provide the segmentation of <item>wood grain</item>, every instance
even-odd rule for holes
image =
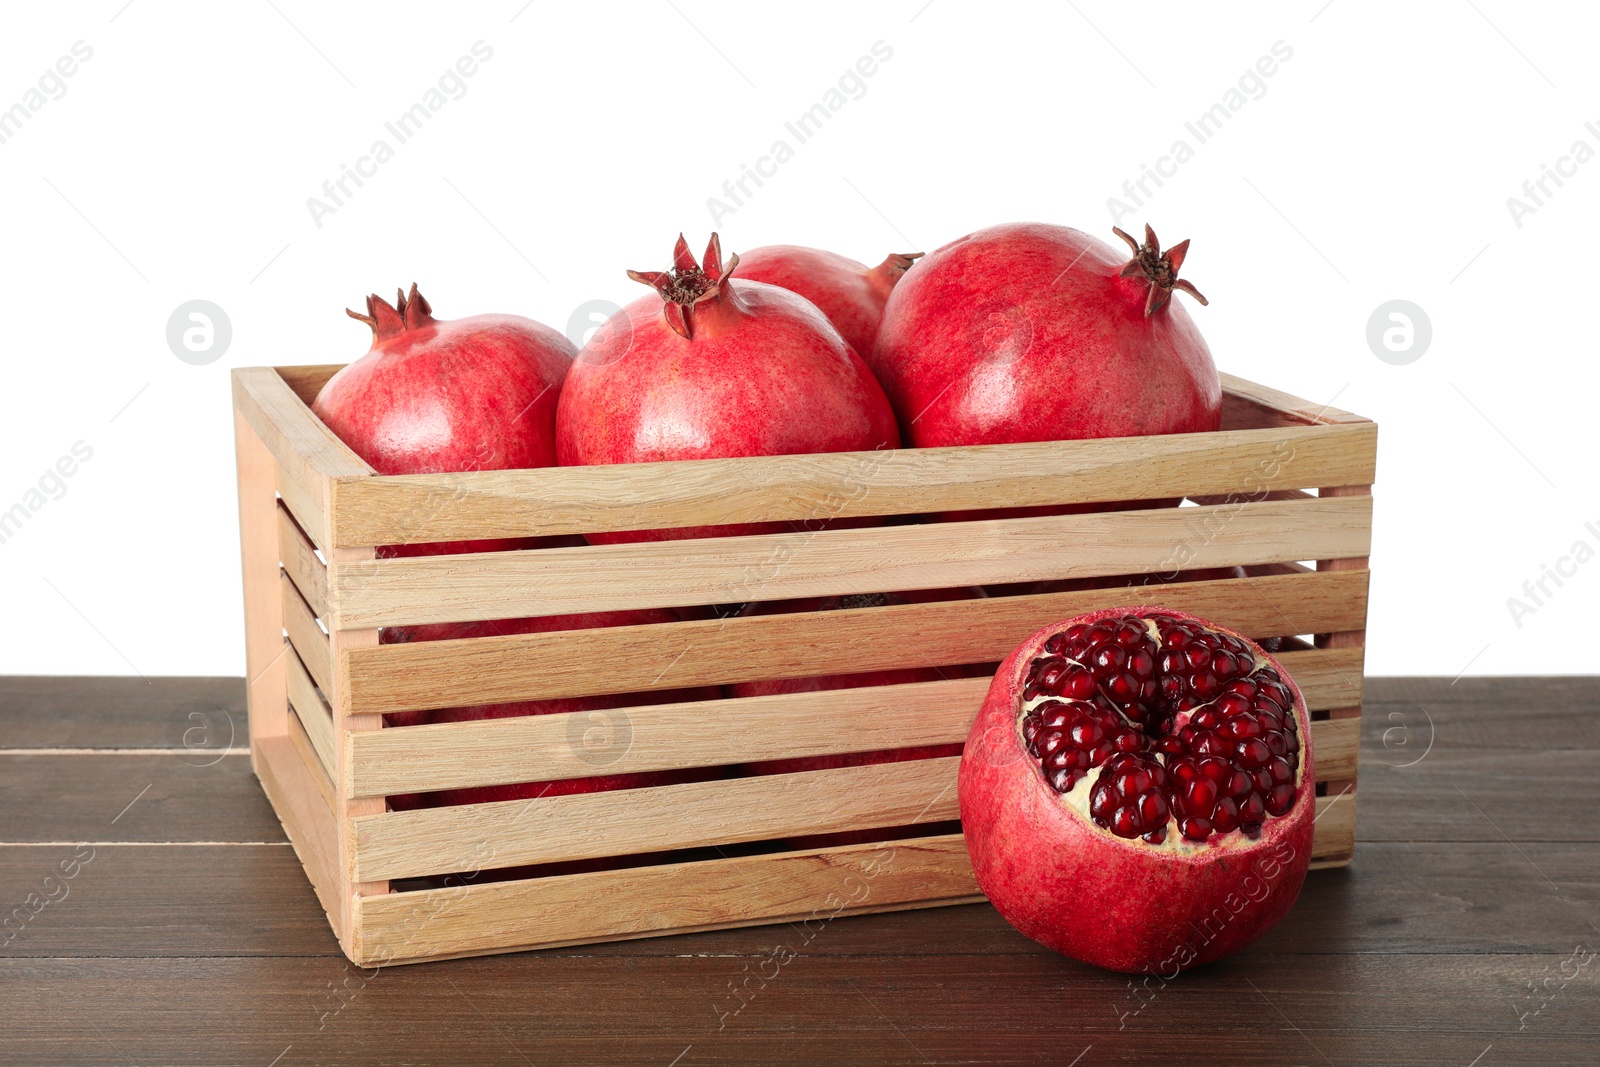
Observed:
[[[355,819],[357,877],[362,880],[399,879],[517,865],[647,853],[849,830],[905,826],[958,819],[956,787],[957,756],[895,763],[429,809],[366,816]],[[482,854],[485,841],[493,848],[492,860]]]
[[[1146,498],[1239,494],[1255,500],[1268,491],[1372,482],[1375,426],[1363,424],[1094,440],[558,468],[363,478],[334,484],[332,523],[336,545],[388,544],[825,518],[928,513],[990,507],[998,499],[1020,507],[1125,500],[1132,484]]]
[[[280,599],[274,594],[277,578],[279,553],[274,484],[277,465],[267,444],[239,409],[234,417],[246,650],[246,673],[249,713],[257,736],[280,736],[287,730],[286,671],[279,660],[282,650],[279,636],[283,624]]]
[[[748,857],[403,893],[361,899],[355,959],[364,964],[462,956],[524,944],[564,944],[721,926],[764,915],[779,921],[809,922],[903,905],[970,898],[977,892],[961,835],[945,835],[881,844],[851,845],[817,852]]]
[[[1320,404],[1223,372],[1223,425],[1225,429],[1300,426],[1330,424],[1375,427],[1370,421],[1361,416],[1324,404]],[[1372,478],[1324,483],[1320,484],[1371,484]]]
[[[315,616],[319,618],[330,618],[327,568],[317,556],[312,544],[286,509],[279,506],[276,510],[277,554],[282,563],[282,570],[292,582]],[[281,595],[275,596],[270,584],[262,593],[272,599],[281,600]]]
[[[293,497],[300,510],[315,513],[299,515],[312,541],[325,549],[331,546],[326,520],[330,511],[330,479],[372,476],[372,469],[321,423],[274,369],[267,367],[235,369],[231,374],[234,408],[272,455],[281,471],[280,483],[291,486],[286,498]]]
[[[98,750],[162,748],[181,750],[194,747],[241,748],[248,746],[247,688],[242,677],[120,677],[6,676],[0,684],[0,750],[69,748]]]
[[[1040,626],[1102,607],[1154,603],[1211,618],[1258,637],[1342,629],[1366,615],[1366,574],[1305,574],[949,602],[440,641],[401,643],[348,652],[351,685],[340,713],[380,713],[473,705],[479,703],[601,693],[626,693],[683,686],[861,672],[904,666],[918,667],[997,662]],[[1297,659],[1297,663],[1355,666],[1359,682],[1360,650],[1339,649]]]
[[[987,677],[755,697],[391,728],[351,736],[351,796],[377,796],[489,785],[757,762],[799,755],[820,755],[963,742],[989,684]],[[1345,719],[1313,723],[1313,747],[1319,779],[1353,775],[1361,722]],[[1328,691],[1320,682],[1311,689],[1313,698]]]
[[[337,764],[335,756],[335,731],[331,713],[298,655],[291,647],[284,656],[288,667],[288,688],[290,705],[306,735],[329,783],[337,780]]]
[[[1366,555],[1370,545],[1371,501],[1366,498],[1333,498],[890,527],[428,557],[395,558],[329,566],[332,607],[329,630],[651,607],[670,607],[1081,577]]]
[[[281,572],[280,587],[282,606],[283,629],[313,681],[325,693],[332,691],[332,665],[329,636],[319,627],[315,616],[287,572]]]
[[[333,813],[323,805],[321,792],[315,783],[322,768],[306,756],[306,746],[296,744],[288,737],[259,739],[254,748],[256,771],[262,787],[277,813],[306,877],[310,883],[336,937],[342,937],[348,908],[347,899],[340,891],[339,839]]]

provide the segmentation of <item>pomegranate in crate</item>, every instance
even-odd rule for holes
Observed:
[[[890,292],[922,253],[891,254],[874,268],[829,251],[790,245],[774,245],[755,248],[740,255],[740,278],[781,286],[810,300],[828,317],[854,351],[871,365],[876,336]]]

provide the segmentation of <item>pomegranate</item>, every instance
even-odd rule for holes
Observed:
[[[961,817],[978,882],[1000,913],[1024,934],[1073,958],[1117,971],[1174,974],[1236,951],[1277,923],[1295,902],[1309,865],[1315,801],[1309,718],[1299,689],[1268,652],[1234,632],[1179,612],[1117,608],[1054,624],[1033,634],[1002,664],[970,733],[959,776]]]
[[[740,261],[735,254],[723,265],[718,235],[713,234],[700,265],[679,235],[671,271],[629,272],[629,276],[658,290],[623,309],[594,334],[575,361],[561,394],[556,420],[557,454],[563,466],[882,449],[900,444],[893,412],[873,375],[813,303],[788,290],[760,282],[730,278]],[[793,528],[783,522],[742,524],[590,535],[598,543],[775,532]]]
[[[604,710],[622,707],[720,698],[720,687],[695,687],[642,693],[540,699],[421,712],[404,712],[385,716],[388,726],[472,721],[528,715]],[[585,793],[698,780],[708,775],[695,772],[651,771],[593,776],[544,782],[506,784],[447,790],[425,795],[405,794],[389,798],[395,810]],[[613,626],[640,625],[677,621],[676,613],[660,610],[611,611],[499,621],[439,624],[383,628],[379,640],[384,644],[539,633]]]
[[[817,306],[837,329],[854,351],[871,365],[876,335],[890,291],[922,253],[892,254],[874,268],[828,251],[789,245],[772,245],[752,249],[740,255],[740,278],[777,285],[803,296]]]
[[[872,362],[897,412],[907,442],[918,447],[1078,439],[1218,430],[1222,387],[1207,346],[1185,310],[1170,300],[1175,288],[1206,302],[1189,282],[1176,277],[1187,253],[1188,240],[1164,252],[1148,225],[1143,245],[1116,229],[1134,252],[1129,260],[1090,235],[1062,227],[1021,222],[976,231],[929,254],[889,295]]]
[[[399,293],[393,306],[376,295],[367,297],[367,314],[346,313],[370,326],[374,338],[369,353],[337,372],[322,388],[311,407],[324,423],[380,474],[436,473],[554,466],[554,431],[557,397],[576,349],[562,334],[531,320],[511,315],[483,315],[457,320],[437,320],[414,283],[409,294]],[[486,551],[529,546],[529,540],[502,539],[379,548],[380,556]]]

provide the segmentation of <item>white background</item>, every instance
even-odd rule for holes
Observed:
[[[1110,236],[1109,198],[1183,137],[1196,152],[1128,223],[1152,222],[1165,242],[1194,239],[1185,272],[1212,300],[1193,312],[1223,369],[1375,418],[1381,427],[1369,673],[1572,673],[1600,670],[1594,615],[1600,560],[1587,563],[1519,621],[1506,603],[1582,539],[1600,550],[1593,397],[1600,382],[1591,310],[1600,161],[1588,163],[1517,227],[1506,201],[1581,138],[1600,150],[1594,11],[1505,2],[1235,4],[976,4],[951,0],[789,5],[652,0],[629,4],[323,5],[294,0],[217,5],[114,1],[9,8],[0,42],[0,109],[15,103],[80,39],[94,55],[0,150],[0,301],[6,314],[0,511],[12,506],[80,439],[94,455],[0,552],[0,673],[229,674],[244,670],[228,377],[231,366],[353,360],[367,349],[367,329],[342,315],[366,294],[419,281],[440,317],[517,311],[561,328],[584,301],[636,296],[623,268],[659,266],[680,228],[699,246],[713,225],[706,203],[881,40],[893,58],[745,204],[719,222],[727,250],[783,241],[825,247],[871,262],[908,246],[926,251],[984,224],[1037,218]],[[494,57],[338,211],[315,226],[306,204],[481,39]],[[210,366],[180,363],[164,338],[171,311],[197,297],[218,303],[232,320],[232,347]],[[1380,362],[1365,340],[1369,315],[1396,297],[1421,305],[1433,323],[1431,347],[1409,366]],[[1279,40],[1294,53],[1214,138],[1201,146],[1182,127],[1217,102]]]

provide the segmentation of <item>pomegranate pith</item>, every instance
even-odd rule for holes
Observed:
[[[961,813],[979,883],[1002,914],[1028,936],[1077,959],[1125,972],[1198,965],[1239,948],[1273,925],[1292,905],[1309,864],[1315,793],[1306,708],[1292,680],[1260,646],[1227,629],[1174,611],[1120,608],[1050,626],[1031,637],[1001,666],[969,738],[961,769]],[[1269,869],[1272,883],[1259,901],[1243,882],[1260,882]],[[1193,932],[1210,922],[1218,931],[1195,946]]]

